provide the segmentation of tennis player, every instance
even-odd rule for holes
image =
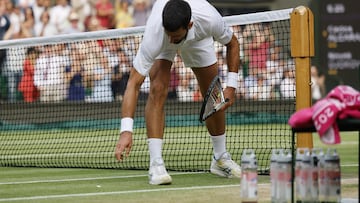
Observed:
[[[137,54],[134,60],[124,97],[121,110],[122,114],[120,136],[115,151],[115,156],[119,161],[128,156],[132,147],[133,121],[140,87],[146,76],[150,76],[150,90],[145,109],[145,115],[150,158],[149,183],[155,185],[170,184],[173,180],[166,170],[162,155],[162,150],[165,122],[164,105],[167,97],[170,78],[170,70],[176,53],[179,52],[186,67],[191,67],[198,81],[202,95],[205,95],[212,80],[218,73],[218,68],[214,45],[214,40],[226,45],[227,51],[226,56],[228,68],[227,81],[227,86],[224,91],[224,96],[230,100],[225,107],[206,120],[206,125],[212,141],[214,154],[210,169],[212,173],[225,177],[241,177],[241,168],[234,162],[226,149],[225,118],[224,110],[235,102],[235,92],[238,82],[238,70],[240,62],[239,51],[239,43],[232,31],[225,23],[222,17],[214,7],[205,0],[156,0],[146,25],[144,36]]]

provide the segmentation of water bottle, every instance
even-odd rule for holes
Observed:
[[[300,197],[300,174],[302,162],[302,157],[304,154],[304,148],[298,148],[296,151],[295,166],[294,171],[295,169],[295,186],[294,184],[295,190],[296,202],[300,202],[301,198]]]
[[[277,197],[278,178],[278,162],[277,164],[279,157],[281,149],[273,149],[272,152],[270,160],[270,175],[271,193],[271,201],[272,203],[276,203],[278,202]]]
[[[341,200],[341,179],[340,160],[339,156],[336,150],[337,149],[333,149],[329,148],[324,156],[323,161],[320,162],[319,179],[319,200],[322,202],[340,202]]]
[[[323,159],[324,153],[322,149],[320,148],[313,148],[311,151],[311,161],[312,173],[310,187],[311,187],[310,192],[311,190],[311,195],[310,200],[311,198],[311,202],[318,202],[319,200],[319,180],[318,182],[319,176],[319,161]]]
[[[242,154],[241,159],[242,176],[241,179],[241,198],[243,203],[248,203],[257,202],[258,198],[257,189],[257,162],[254,150],[252,149],[245,149]]]
[[[292,154],[291,150],[289,150],[283,149],[285,150],[281,150],[280,155],[279,153],[277,164],[278,162],[278,177],[276,197],[277,197],[277,202],[282,203],[287,203],[292,201]]]
[[[299,202],[311,202],[311,188],[312,170],[310,150],[307,148],[299,148],[297,149],[296,158],[295,171],[296,177],[295,175],[296,191],[296,201]]]

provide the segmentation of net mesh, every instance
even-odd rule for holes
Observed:
[[[116,162],[114,155],[114,150],[119,134],[121,104],[132,61],[142,39],[143,27],[142,27],[39,38],[4,41],[0,42],[0,48],[6,51],[7,56],[2,68],[2,78],[7,79],[1,84],[2,98],[0,109],[0,166],[74,167],[134,169],[147,169],[149,162],[144,115],[144,109],[149,88],[148,78],[141,88],[134,124],[134,143],[130,156],[122,162]],[[290,45],[290,9],[225,17],[226,22],[232,27],[241,44],[241,67],[239,75],[240,80],[237,92],[237,101],[227,112],[227,149],[238,164],[243,149],[254,149],[258,160],[260,173],[269,173],[271,148],[291,148],[291,132],[287,124],[288,118],[295,110],[294,97],[295,99],[294,64],[289,55]],[[191,69],[184,67],[180,57],[176,56],[173,66],[168,98],[165,109],[167,115],[163,150],[163,154],[168,170],[187,171],[208,171],[212,157],[212,146],[206,128],[198,120],[201,107],[202,97]],[[224,84],[227,71],[224,46],[215,43],[219,64],[219,76]]]

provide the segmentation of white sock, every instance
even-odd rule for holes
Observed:
[[[148,144],[150,156],[150,164],[157,158],[162,158],[162,146],[163,140],[159,138],[148,138]]]
[[[215,159],[219,159],[222,154],[226,152],[226,135],[225,133],[222,135],[216,136],[212,136],[210,135],[212,141],[214,154]]]

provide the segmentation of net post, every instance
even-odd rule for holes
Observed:
[[[313,15],[312,11],[308,8],[304,6],[300,6],[295,8],[290,15],[290,22],[291,44],[291,56],[295,59],[296,77],[296,110],[298,110],[312,106],[311,105],[311,80],[310,75],[311,59],[314,55],[314,22]],[[297,147],[304,147],[313,148],[313,139],[311,133],[299,133],[299,136],[297,136]]]

